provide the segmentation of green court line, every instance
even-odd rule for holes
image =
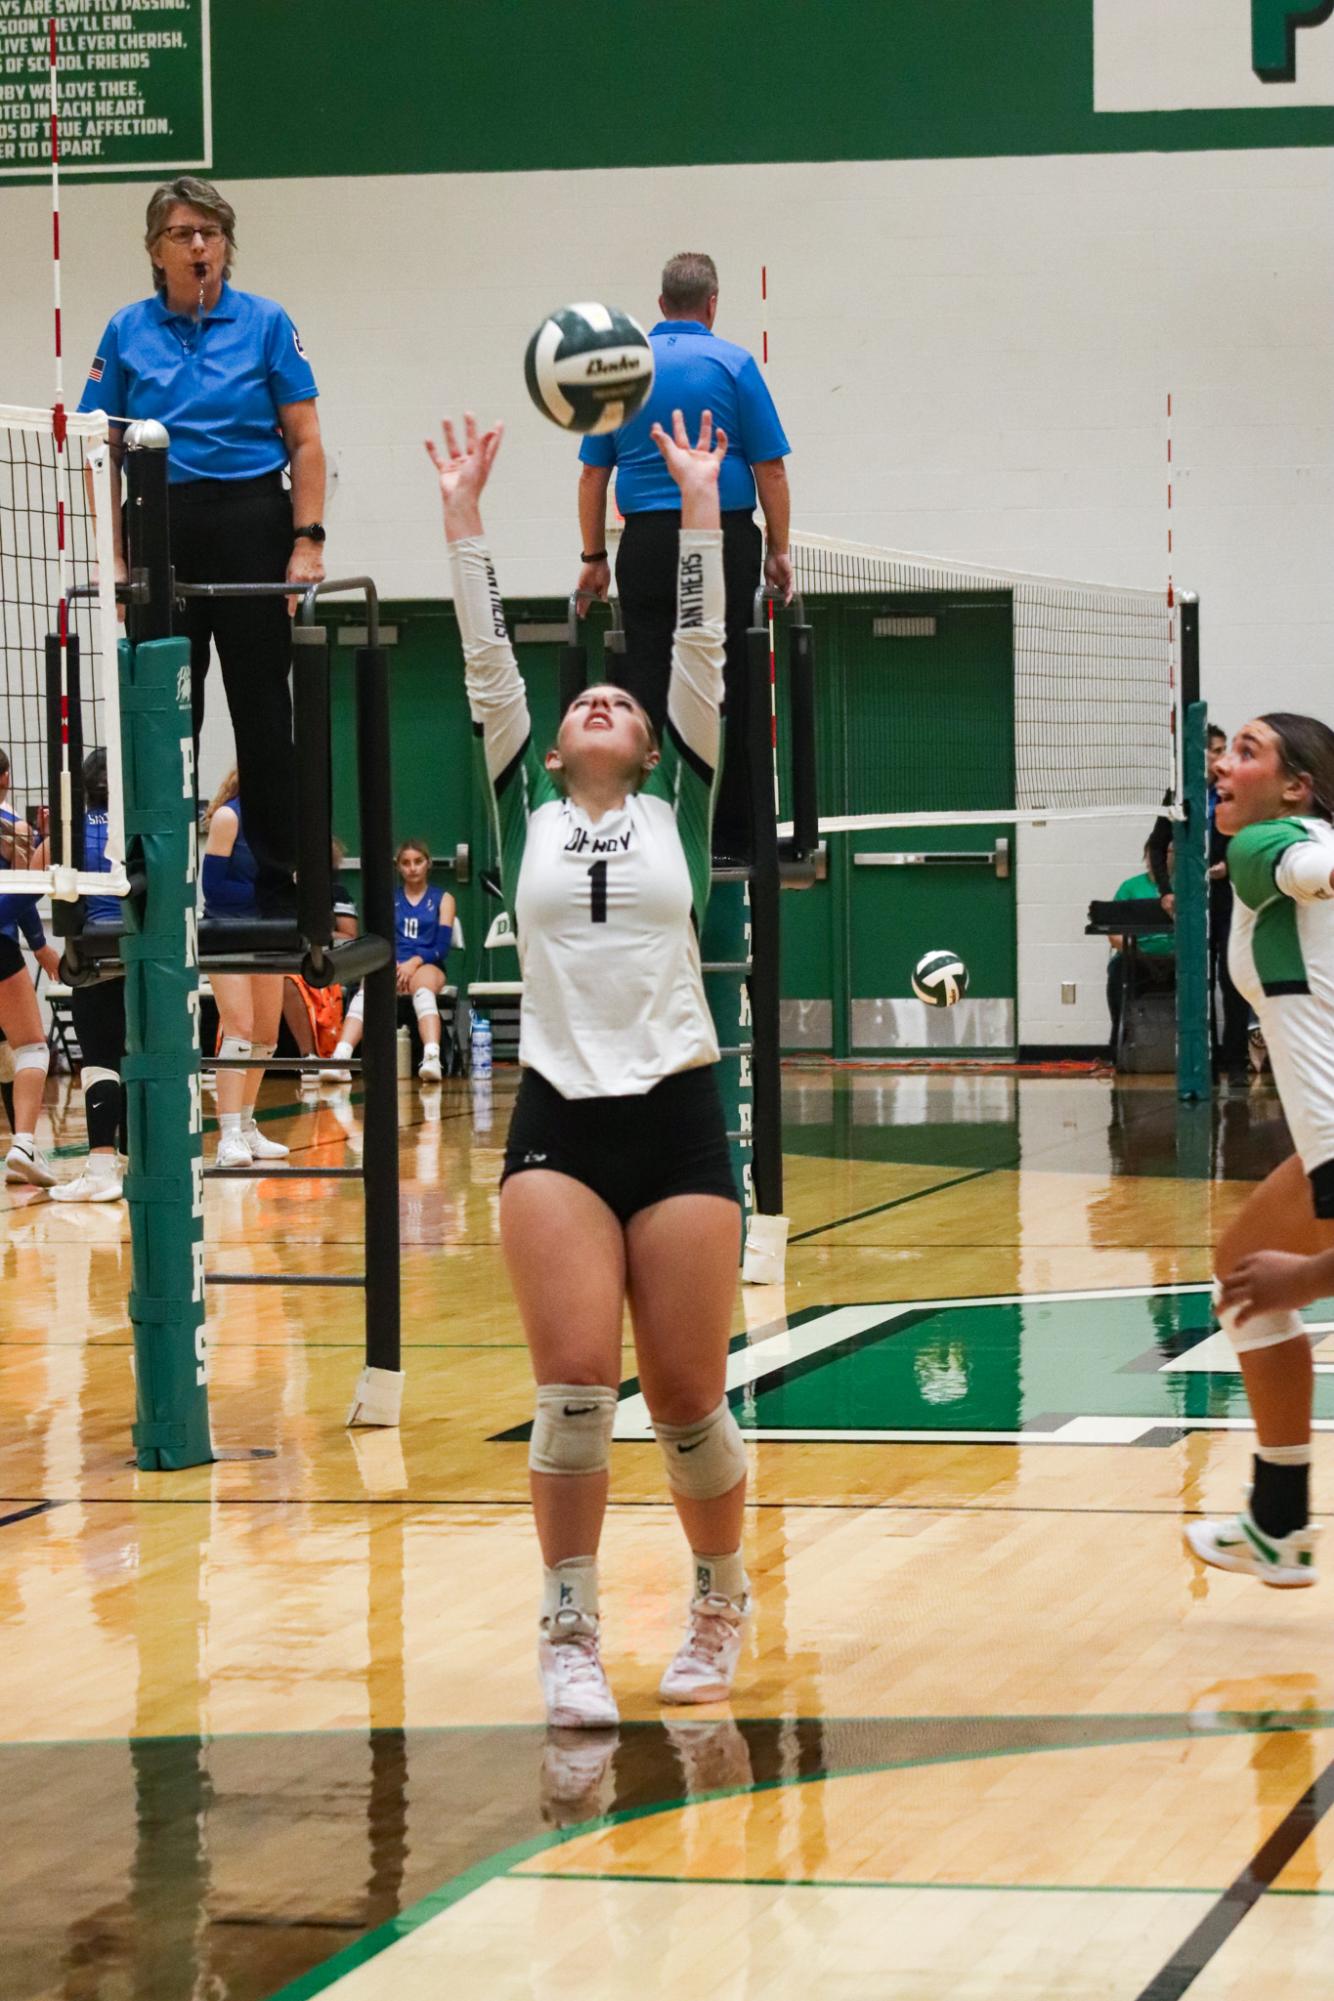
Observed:
[[[1197,1727],[1165,1731],[1160,1737],[1101,1738],[1095,1746],[1080,1738],[1066,1744],[1002,1746],[979,1752],[949,1752],[923,1758],[895,1760],[840,1771],[790,1775],[745,1786],[727,1787],[689,1797],[620,1810],[569,1828],[552,1830],[510,1847],[476,1865],[272,1995],[268,2001],[309,2001],[491,1882],[514,1875],[524,1863],[593,1832],[653,1818],[702,1802],[757,1795],[811,1783],[902,1770],[978,1762],[1003,1757],[1190,1739],[1200,1736]],[[1211,1737],[1299,1733],[1334,1726],[1334,1712],[1315,1712],[1302,1723],[1275,1725],[1276,1712],[1262,1712],[1258,1728],[1220,1722],[1208,1732]],[[1329,1721],[1315,1722],[1316,1714]]]
[[[954,1882],[895,1879],[850,1879],[767,1876],[680,1876],[614,1871],[550,1870],[518,1869],[510,1872],[508,1879],[516,1882],[537,1881],[599,1882],[680,1886],[806,1888],[818,1889],[993,1892],[1031,1894],[1166,1895],[1216,1897],[1228,1886]],[[1289,1893],[1334,1896],[1333,1891]]]
[[[790,1244],[800,1243],[814,1236],[909,1204],[932,1195],[1002,1171],[1012,1170],[1019,1164],[1017,1159],[988,1166],[854,1213],[795,1234],[789,1240]]]

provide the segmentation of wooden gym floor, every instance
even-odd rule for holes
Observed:
[[[260,2001],[664,1996],[875,2000],[1334,1996],[1334,1585],[1288,1595],[1200,1567],[1182,1547],[1183,1516],[1235,1506],[1250,1451],[1237,1375],[1207,1325],[1211,1238],[1287,1144],[1275,1101],[1263,1088],[1181,1115],[1168,1089],[1088,1078],[792,1070],[785,1085],[788,1206],[794,1223],[786,1289],[737,1291],[732,1399],[753,1445],[747,1548],[757,1608],[731,1708],[662,1712],[653,1690],[678,1628],[688,1574],[627,1353],[604,1562],[607,1659],[626,1719],[618,1735],[546,1733],[533,1668],[537,1558],[524,1504],[529,1375],[496,1244],[498,1177],[514,1073],[476,1102],[467,1083],[401,1091],[406,1401],[401,1433],[347,1434],[342,1423],[359,1362],[359,1298],[348,1292],[221,1288],[210,1299],[216,1466],[168,1476],[133,1470],[124,1211],[54,1206],[27,1190],[0,1196],[0,1686],[6,1894],[0,1904],[2,2001]],[[276,1273],[359,1268],[357,1191],[262,1180],[208,1187],[209,1261]],[[357,1143],[358,1107],[345,1096],[304,1112],[275,1084],[265,1106],[302,1161],[340,1163]],[[1334,1490],[1334,1340],[1318,1378],[1317,1492]],[[62,1084],[51,1103],[57,1145],[80,1137]]]

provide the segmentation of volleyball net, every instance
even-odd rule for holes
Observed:
[[[823,699],[820,788],[821,833],[891,826],[1153,815],[1180,792],[1176,612],[1167,593],[1003,570],[799,533],[791,541],[797,583],[819,641],[822,683],[831,674],[843,690],[843,717],[831,716]],[[789,810],[786,774],[780,771],[783,812]]]
[[[0,814],[6,833],[4,887],[69,899],[90,891],[124,894],[126,889],[114,561],[111,521],[111,459],[106,416],[0,405],[0,746],[9,758],[10,786]],[[109,872],[83,873],[82,759],[94,747],[107,752]],[[31,865],[42,840],[47,843],[45,867]]]

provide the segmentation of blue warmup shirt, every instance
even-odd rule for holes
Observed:
[[[257,866],[253,853],[246,841],[239,800],[233,799],[226,803],[237,816],[237,834],[231,853],[226,857],[205,855],[202,865],[205,916],[211,919],[239,919],[254,916],[257,912],[255,889]]]
[[[691,440],[697,436],[701,412],[708,408],[729,439],[720,477],[719,496],[722,511],[754,510],[757,492],[751,466],[784,457],[791,451],[766,383],[753,356],[746,349],[719,338],[697,321],[662,321],[650,331],[656,377],[646,402],[633,418],[613,432],[585,438],[580,449],[581,463],[617,470],[616,501],[622,514],[680,509],[680,493],[650,435],[654,422],[670,430],[673,410],[681,408]]]
[[[446,893],[429,885],[418,903],[412,903],[401,884],[395,897],[396,962],[400,964],[413,957],[419,957],[427,964],[443,965],[449,949],[452,925],[441,920],[441,904]]]
[[[283,468],[288,460],[277,417],[280,406],[315,398],[319,391],[295,327],[281,305],[223,284],[218,305],[201,320],[171,313],[161,294],[123,308],[107,325],[78,407],[81,412],[104,410],[115,422],[151,418],[164,422],[170,434],[169,481],[248,479]]]
[[[84,873],[110,872],[111,865],[106,853],[109,824],[107,812],[89,809],[85,812],[84,831]],[[120,924],[122,912],[121,898],[91,895],[86,898],[87,923],[92,924]]]

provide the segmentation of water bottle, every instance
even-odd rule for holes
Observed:
[[[470,1066],[472,1076],[480,1078],[489,1078],[492,1073],[493,1048],[491,1023],[488,1018],[474,1013],[471,1020],[470,1033]]]
[[[411,1078],[412,1064],[412,1053],[410,1030],[405,1025],[398,1028],[396,1042],[396,1072],[398,1079],[402,1080]]]

